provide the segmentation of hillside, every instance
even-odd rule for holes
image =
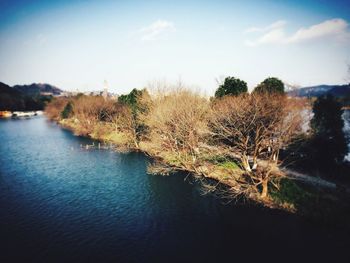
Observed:
[[[0,110],[19,111],[42,110],[47,102],[51,100],[52,96],[48,94],[58,95],[63,91],[51,85],[45,84],[17,85],[12,87],[4,83],[0,82]]]
[[[16,90],[5,84],[0,82],[0,110],[23,110],[25,107],[25,102],[23,98],[22,93]]]
[[[26,85],[17,85],[13,86],[13,89],[17,90],[29,96],[36,96],[40,95],[44,93],[45,94],[60,95],[63,91],[60,89],[56,87],[49,84],[33,83],[34,84]]]
[[[350,97],[350,86],[349,84],[347,85],[322,85],[306,87],[291,91],[287,92],[292,96],[305,97],[319,97],[328,94],[330,94],[334,96],[339,98]]]

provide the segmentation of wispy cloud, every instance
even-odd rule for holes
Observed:
[[[286,22],[285,20],[279,20],[265,27],[253,27],[249,28],[244,32],[246,33],[263,32],[264,32],[280,28],[284,26],[285,26]]]
[[[141,40],[144,41],[150,41],[158,39],[163,36],[170,32],[172,32],[176,31],[176,29],[173,23],[165,20],[158,20],[148,26],[142,28],[138,31],[141,33]]]
[[[245,32],[264,32],[263,35],[254,40],[247,40],[246,43],[249,46],[255,46],[267,44],[286,44],[299,43],[324,38],[322,39],[331,38],[337,41],[350,41],[350,33],[348,29],[349,25],[344,19],[337,18],[335,19],[327,20],[320,23],[311,26],[306,28],[301,28],[291,35],[287,35],[285,32],[285,23],[281,23],[281,21],[278,21],[264,28],[250,28]]]

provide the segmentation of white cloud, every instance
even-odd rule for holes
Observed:
[[[166,33],[173,32],[176,30],[174,24],[171,22],[164,20],[158,20],[146,27],[144,27],[139,30],[142,35],[140,40],[147,41],[155,40],[157,39],[166,34]]]
[[[266,44],[284,44],[299,43],[319,39],[333,38],[337,41],[350,41],[350,33],[348,29],[348,24],[345,20],[338,18],[335,19],[327,20],[318,24],[311,26],[307,28],[301,28],[291,35],[287,36],[285,32],[285,24],[281,25],[280,20],[264,28],[265,29],[258,32],[268,31],[258,38],[254,40],[249,40],[245,43],[250,46],[256,46]],[[278,22],[280,27],[272,26],[277,24]],[[250,28],[250,32],[257,32],[257,30],[252,31]]]
[[[330,20],[327,20],[319,24],[314,25],[308,28],[302,28],[298,30],[295,34],[288,39],[288,42],[298,42],[305,41],[311,39],[319,38],[323,37],[332,36],[338,37],[340,36],[349,34],[349,32],[347,32],[348,24],[345,20],[341,19],[334,19]]]
[[[259,38],[253,41],[247,40],[246,43],[249,46],[254,46],[266,44],[277,43],[282,43],[285,38],[285,34],[283,29],[275,29],[268,32]]]
[[[246,33],[263,32],[269,31],[275,29],[283,27],[286,23],[286,21],[284,20],[279,20],[265,27],[253,27],[249,28],[244,32]]]

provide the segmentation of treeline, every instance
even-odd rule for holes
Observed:
[[[51,101],[52,96],[45,96],[38,94],[29,95],[0,82],[0,111],[24,111],[43,110],[47,103]]]
[[[283,82],[276,78],[268,78],[256,87],[252,93],[248,93],[247,84],[243,81],[229,76],[218,88],[214,97],[209,99],[196,92],[177,86],[164,86],[155,90],[149,89],[133,90],[127,95],[122,95],[115,101],[98,96],[86,96],[81,94],[70,98],[56,98],[45,108],[48,117],[71,129],[77,134],[112,142],[126,147],[139,149],[161,161],[162,166],[150,166],[152,172],[166,173],[173,169],[187,170],[225,183],[233,195],[244,195],[257,200],[268,200],[270,188],[278,188],[280,180],[284,175],[280,168],[284,160],[296,155],[296,151],[288,151],[290,146],[294,146],[303,138],[309,140],[312,132],[305,128],[310,120],[305,116],[311,109],[310,101],[303,99],[286,97]],[[324,125],[314,120],[311,129],[319,129],[317,125]]]

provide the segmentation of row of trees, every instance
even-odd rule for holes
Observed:
[[[245,93],[249,92],[248,91],[247,83],[244,81],[234,77],[226,77],[222,84],[220,84],[218,89],[217,89],[215,93],[215,97],[219,98],[227,95],[231,95],[236,96]],[[262,82],[256,87],[254,88],[253,93],[273,93],[284,94],[284,83],[280,80],[277,78],[273,77],[269,77]]]
[[[27,94],[5,84],[0,82],[0,111],[10,110],[11,111],[26,111],[39,110],[43,110],[46,104],[52,100],[52,96],[46,96],[38,94],[32,95]]]
[[[268,194],[270,185],[274,185],[275,179],[280,177],[281,151],[286,152],[287,147],[304,133],[305,120],[304,115],[309,106],[308,100],[285,97],[283,82],[275,78],[269,78],[259,84],[251,94],[247,93],[246,83],[236,78],[228,77],[218,88],[213,99],[209,100],[198,93],[179,87],[168,87],[149,93],[148,89],[138,90],[134,89],[129,94],[120,96],[118,101],[106,100],[101,97],[79,96],[72,98],[62,98],[54,100],[46,109],[47,115],[51,118],[58,120],[66,119],[73,122],[75,131],[79,130],[79,134],[90,135],[98,129],[100,133],[109,133],[122,134],[128,138],[129,145],[139,148],[153,156],[159,157],[167,163],[192,171],[211,172],[198,169],[204,166],[211,167],[217,165],[217,159],[226,160],[236,163],[239,167],[239,172],[231,174],[231,180],[237,187],[232,187],[233,191],[258,195],[262,198],[266,198]],[[318,123],[313,121],[313,127]]]
[[[302,140],[298,140],[293,143],[293,147],[288,152],[293,154],[297,159],[296,164],[312,172],[322,175],[328,175],[339,173],[338,168],[344,164],[344,158],[348,151],[347,140],[343,130],[344,126],[342,103],[333,97],[328,95],[316,99],[312,104],[312,112],[308,111],[313,115],[310,125],[310,132],[304,135]],[[234,96],[247,93],[247,83],[241,80],[233,77],[227,77],[219,87],[215,94],[216,97],[221,97],[229,95]],[[273,77],[269,77],[262,82],[253,90],[252,94],[284,94],[284,85],[282,81]],[[304,114],[304,119],[311,119]],[[246,121],[250,117],[245,117]],[[240,112],[238,108],[236,112]],[[239,122],[244,123],[243,120]]]

